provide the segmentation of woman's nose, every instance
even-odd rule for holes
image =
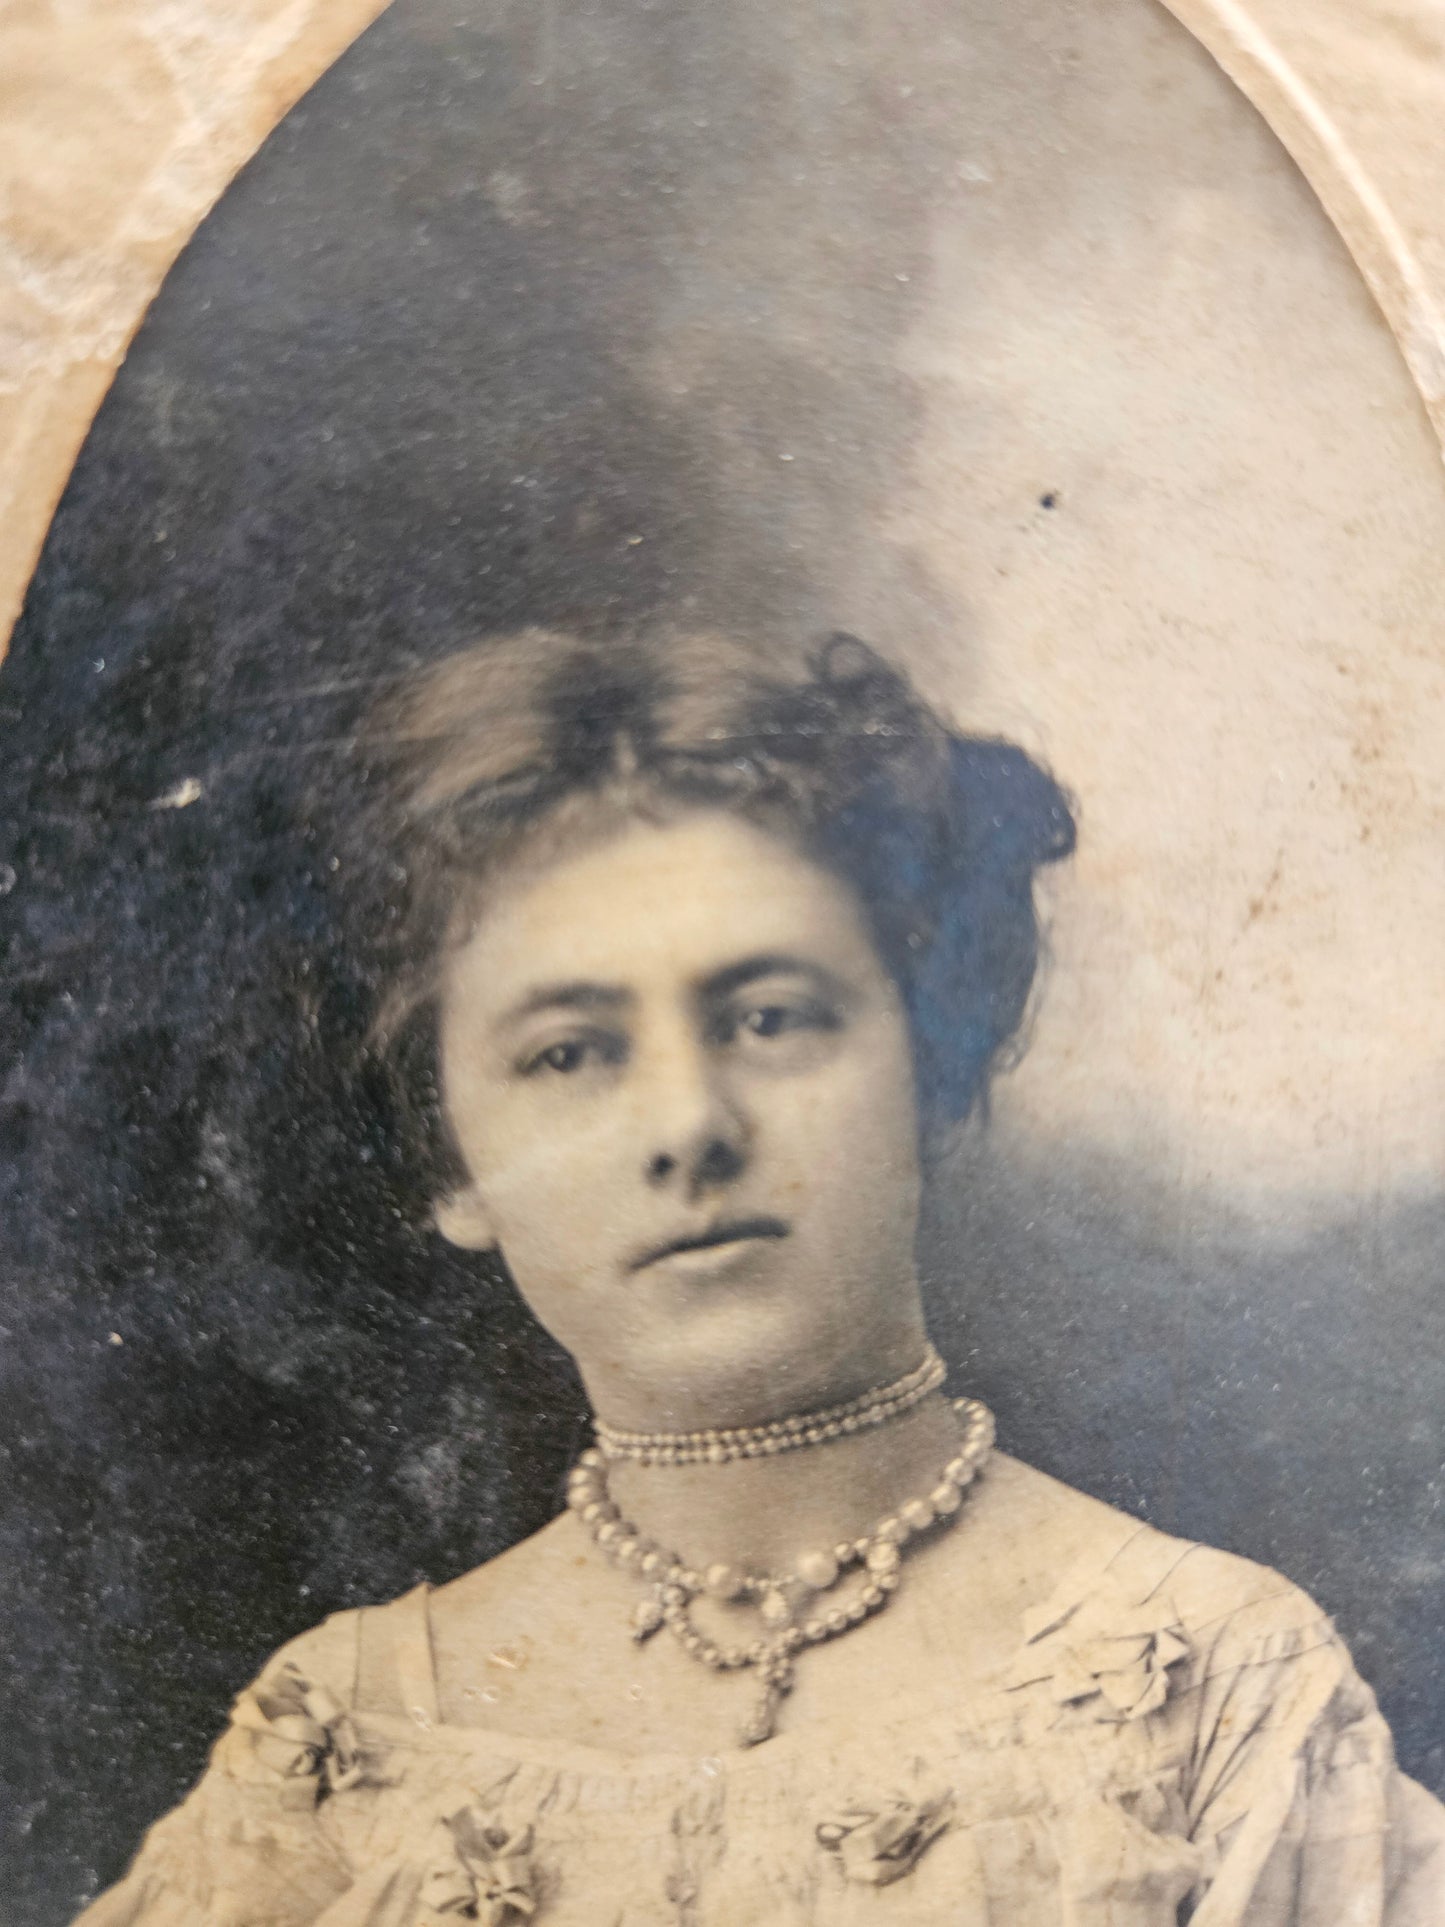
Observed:
[[[745,1162],[741,1147],[730,1137],[715,1134],[702,1142],[695,1156],[664,1149],[655,1150],[649,1162],[647,1175],[655,1185],[664,1185],[677,1173],[681,1173],[681,1182],[691,1190],[701,1190],[726,1184],[741,1173]]]
[[[722,1071],[701,1044],[678,1041],[657,1050],[642,1092],[646,1177],[653,1185],[677,1185],[690,1193],[726,1184],[739,1175],[746,1164],[749,1133],[746,1118]]]

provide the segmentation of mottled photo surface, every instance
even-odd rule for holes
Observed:
[[[397,0],[284,119],[168,276],[75,465],[0,673],[0,941],[3,951],[0,1898],[4,1927],[438,1927],[451,1919],[624,1927],[1070,1921],[1164,1927],[1436,1927],[1445,1918],[1440,1111],[1438,661],[1445,513],[1437,450],[1390,333],[1308,187],[1199,44],[1150,0],[1061,15],[1046,4],[542,6]]]

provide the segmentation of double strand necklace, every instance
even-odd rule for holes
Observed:
[[[761,1443],[780,1436],[774,1425],[703,1434],[619,1434],[582,1454],[569,1477],[568,1504],[609,1562],[644,1579],[648,1587],[632,1617],[632,1637],[641,1643],[665,1626],[696,1662],[715,1672],[752,1671],[761,1686],[758,1701],[738,1736],[743,1746],[759,1745],[775,1733],[780,1704],[794,1686],[796,1657],[806,1648],[837,1637],[881,1611],[899,1585],[903,1545],[951,1522],[959,1513],[963,1493],[985,1463],[994,1444],[994,1419],[984,1404],[967,1398],[952,1401],[962,1427],[959,1448],[927,1495],[910,1498],[859,1538],[801,1553],[789,1574],[749,1573],[722,1561],[699,1568],[649,1539],[622,1515],[608,1493],[607,1468],[609,1456],[657,1464],[716,1462],[761,1456],[830,1439],[886,1420],[868,1415],[896,1389],[890,1386],[824,1413],[775,1424],[788,1429],[788,1445]],[[749,1644],[722,1645],[695,1626],[690,1606],[701,1594],[726,1603],[755,1603],[765,1631]],[[852,1568],[861,1568],[863,1583],[847,1603],[825,1607],[822,1599]],[[680,1439],[709,1441],[697,1458],[663,1457]],[[885,1414],[894,1418],[927,1395],[921,1390]],[[932,1353],[909,1379],[932,1373]]]
[[[682,1465],[725,1462],[768,1456],[828,1441],[881,1425],[908,1412],[942,1384],[947,1372],[942,1358],[930,1343],[921,1363],[895,1380],[844,1403],[754,1426],[683,1432],[641,1432],[618,1429],[599,1419],[593,1421],[598,1447],[608,1461],[629,1461],[645,1465]]]

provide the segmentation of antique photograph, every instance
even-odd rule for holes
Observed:
[[[578,0],[198,0],[194,8],[39,4],[0,18],[1,487],[15,505],[0,564],[15,623],[0,668],[0,1679],[0,1927],[1445,1927],[1445,997],[1445,30],[1426,7],[1254,0],[921,0]]]

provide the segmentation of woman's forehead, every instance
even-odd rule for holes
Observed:
[[[781,837],[728,812],[699,812],[668,823],[631,822],[582,849],[500,875],[449,964],[449,991],[498,1011],[512,1007],[538,985],[587,983],[633,991],[680,980],[699,985],[752,958],[770,957],[851,975],[877,968],[868,932],[852,891],[839,877]]]

